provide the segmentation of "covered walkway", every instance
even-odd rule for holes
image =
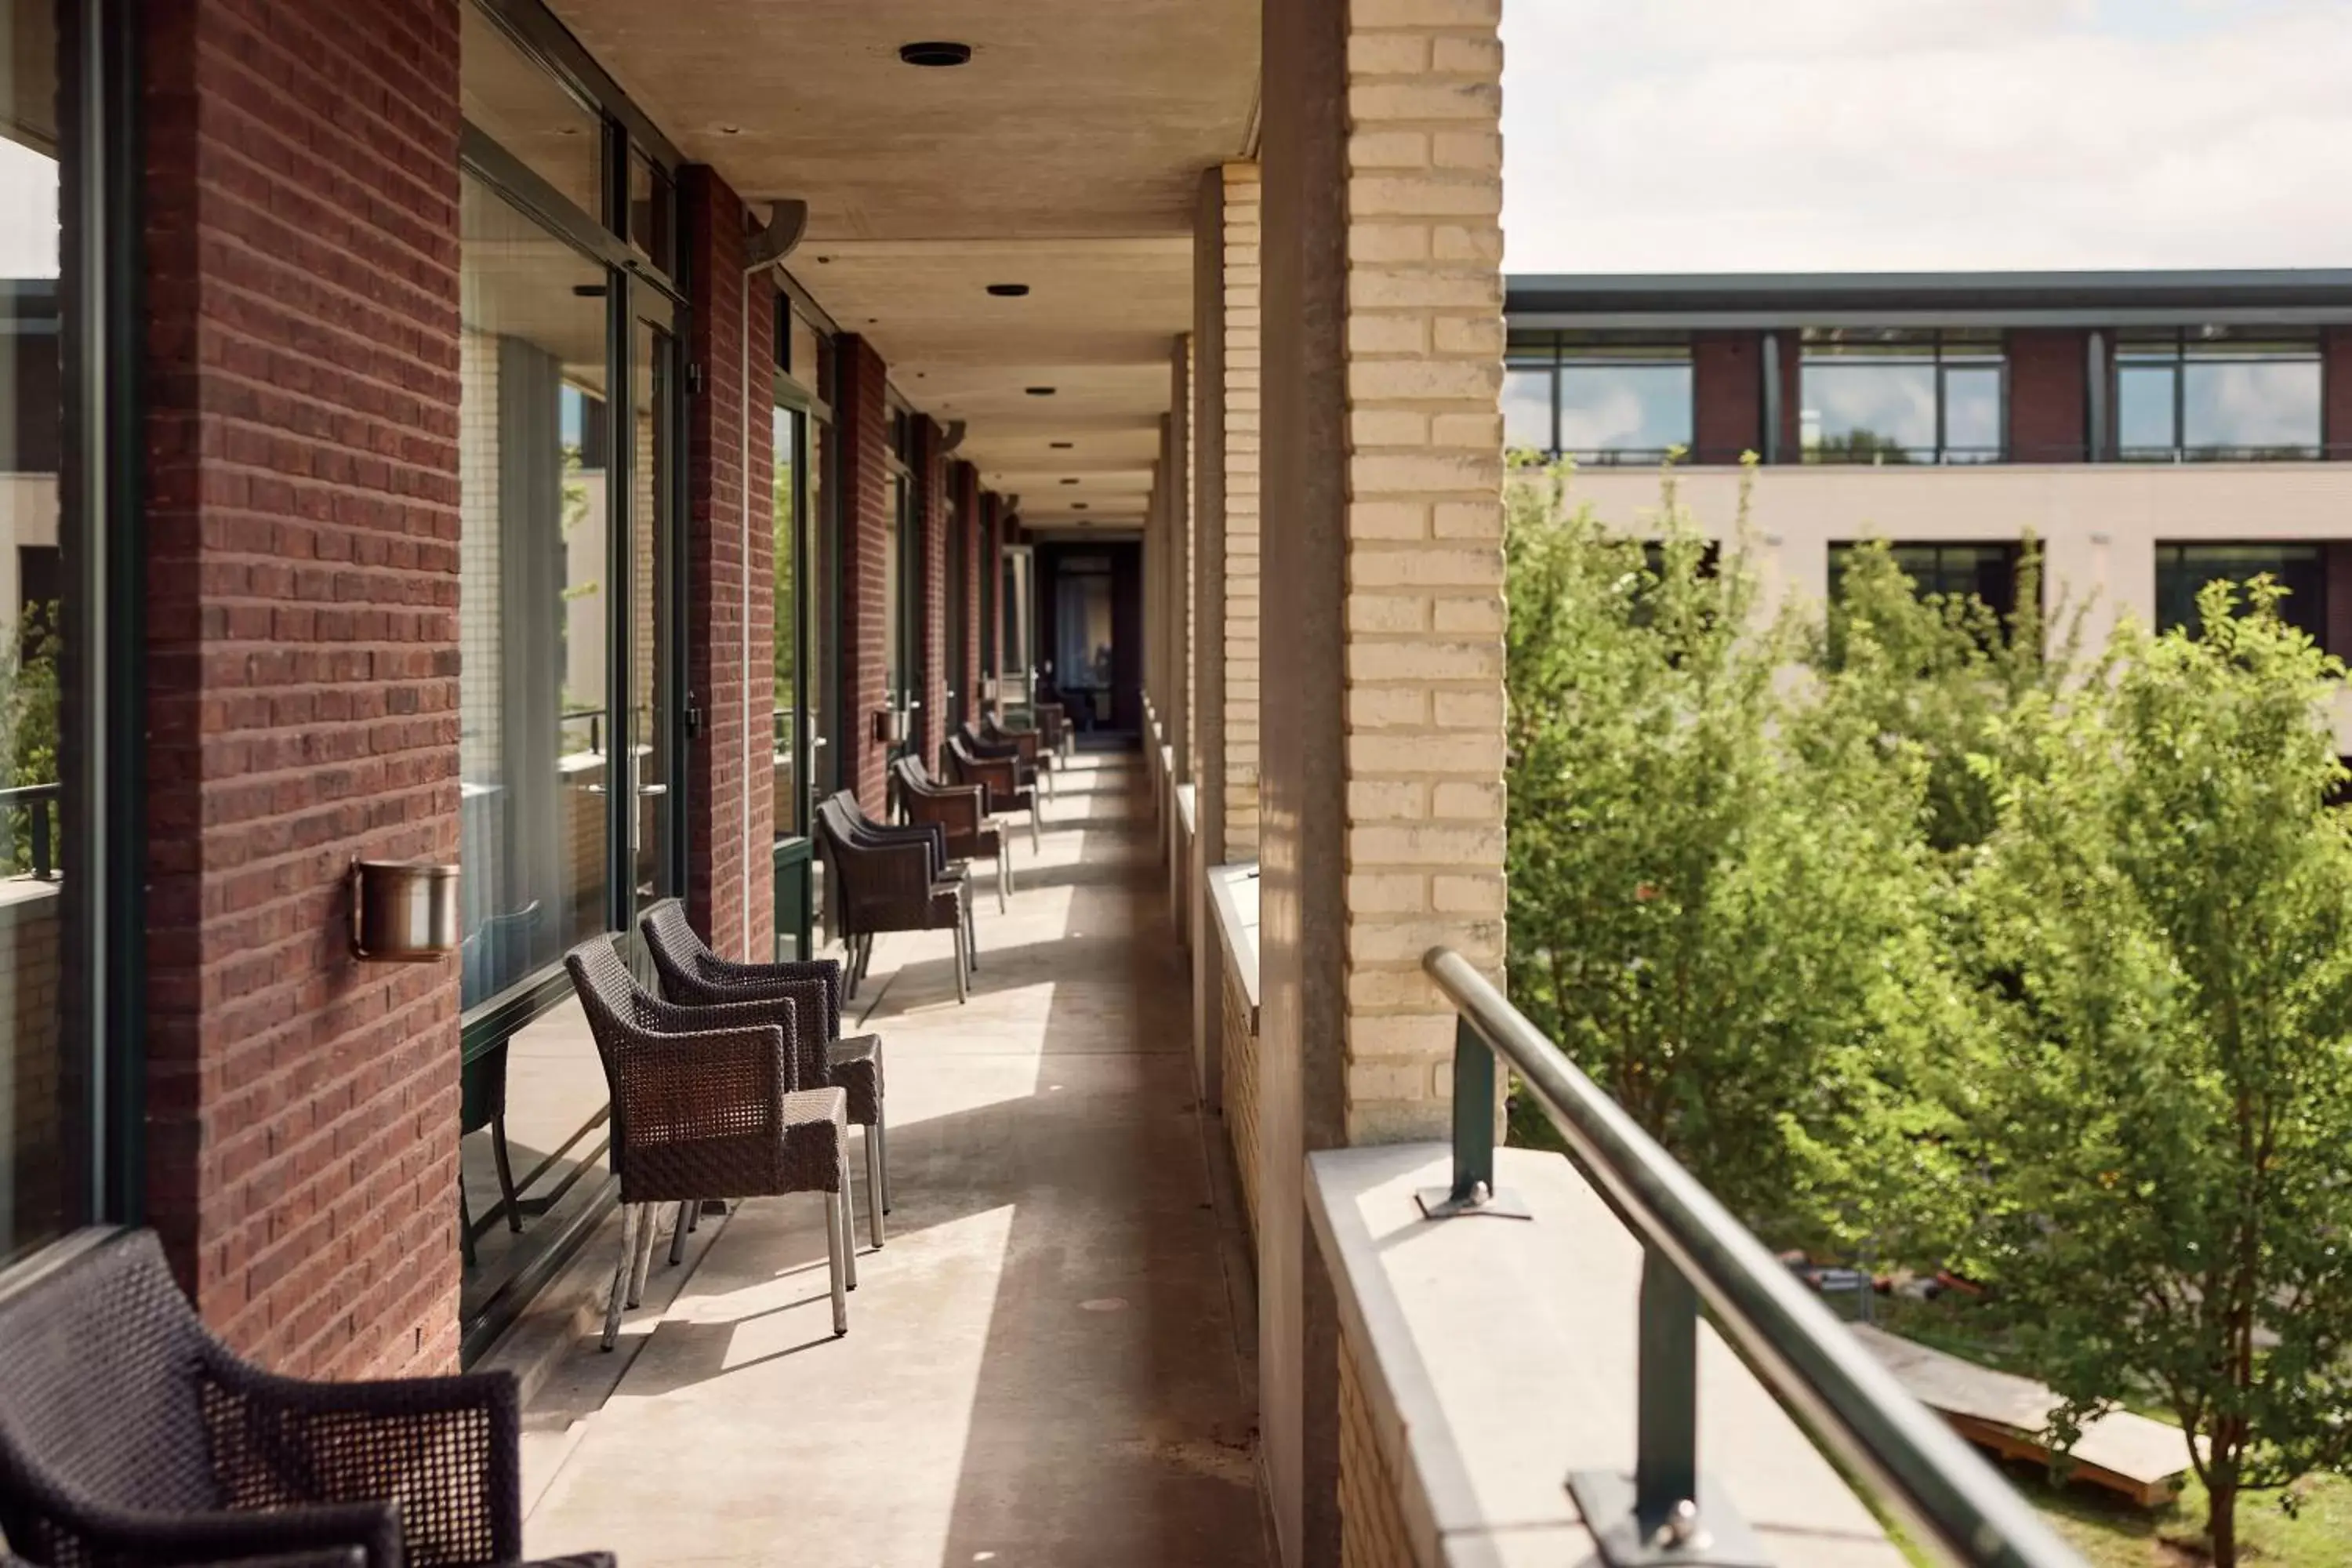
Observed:
[[[605,1548],[626,1563],[1224,1565],[1247,1568],[1270,1561],[1256,1474],[1255,1374],[1247,1340],[1255,1295],[1192,1087],[1186,971],[1153,873],[1150,798],[1138,758],[1103,753],[1066,764],[1038,858],[1016,834],[1019,891],[1007,916],[982,900],[982,967],[972,1002],[959,1007],[944,937],[886,937],[856,1009],[886,1041],[895,1204],[887,1247],[862,1252],[848,1338],[831,1338],[819,1210],[814,1198],[753,1201],[726,1221],[668,1306],[635,1315],[618,1385],[591,1412],[577,1404],[578,1378],[560,1375],[532,1402],[527,1539],[534,1554]]]

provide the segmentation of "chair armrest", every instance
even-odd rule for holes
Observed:
[[[139,1568],[404,1568],[400,1509],[389,1500],[179,1514],[79,1506],[68,1514],[52,1506],[45,1510],[69,1532],[74,1548],[88,1560]],[[25,1559],[9,1557],[9,1568],[33,1568]]]
[[[678,994],[662,1007],[662,1020],[651,1026],[667,1033],[696,1033],[746,1027],[775,1026],[783,1030],[795,1061],[794,1089],[822,1087],[826,1083],[825,1046],[837,1031],[821,1026],[827,1016],[827,989],[823,979],[813,976],[802,979],[745,980],[719,984],[704,979],[681,977],[675,984]],[[812,1020],[811,1026],[802,1027],[801,1019]]]
[[[925,793],[910,793],[905,797],[908,815],[916,823],[938,825],[955,836],[977,832],[983,823],[985,793],[982,786],[940,786]]]
[[[793,961],[765,963],[742,963],[711,954],[700,961],[702,974],[692,977],[693,983],[712,987],[715,991],[739,987],[755,988],[754,997],[766,994],[768,987],[818,982],[823,988],[823,1011],[807,1016],[821,1023],[826,1039],[839,1037],[842,981],[841,965],[835,960]],[[725,1000],[723,996],[714,994],[708,1000]]]
[[[519,1390],[512,1375],[501,1373],[355,1383],[312,1382],[268,1373],[216,1347],[208,1353],[205,1373],[215,1392],[205,1402],[215,1468],[231,1505],[242,1509],[394,1502],[402,1553],[413,1563],[510,1562],[521,1552]],[[338,1544],[339,1537],[314,1537],[267,1548]]]

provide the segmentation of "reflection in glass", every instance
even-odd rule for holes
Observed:
[[[1507,450],[1526,450],[1547,454],[1554,451],[1553,403],[1553,377],[1549,363],[1538,368],[1514,364],[1506,368],[1501,401],[1505,427],[1504,443]]]
[[[631,752],[630,784],[635,794],[629,811],[636,910],[671,893],[671,835],[675,829],[676,774],[668,658],[669,615],[669,431],[661,412],[668,406],[674,363],[674,339],[643,321],[633,323],[630,383],[634,405],[631,424],[635,443],[631,469],[630,540],[632,551]]]
[[[1955,331],[1821,329],[1805,333],[1801,367],[1801,443],[1807,462],[1877,464],[1992,462],[2004,457],[2003,363],[2000,342],[1994,335]]]
[[[2125,458],[2304,459],[2319,458],[2323,449],[2323,374],[2317,338],[2267,330],[2259,337],[2241,336],[2232,329],[2208,327],[2183,332],[2147,332],[2129,335],[2118,346],[2116,369],[2117,447]]]
[[[2016,609],[2018,571],[2022,556],[2021,545],[2011,542],[1947,542],[1891,543],[1887,550],[1892,560],[1913,582],[1919,595],[1973,596],[2005,619]],[[1837,543],[1831,546],[1830,574],[1832,601],[1839,597],[1853,544]]]
[[[602,121],[594,110],[576,99],[557,78],[521,48],[479,5],[462,5],[461,103],[465,119],[520,161],[592,219],[602,223],[604,205],[602,191]]]
[[[0,2],[0,1263],[55,1238],[87,1214],[71,1152],[89,1120],[86,1087],[64,1047],[61,1030],[60,888],[78,847],[58,787],[60,750],[80,723],[61,723],[60,638],[79,607],[66,603],[58,479],[63,418],[60,400],[59,195],[56,110],[54,5]]]
[[[2168,358],[2156,363],[2119,357],[2116,374],[2116,428],[2119,454],[2126,458],[2145,456],[2171,457],[2178,448],[2177,407],[2178,366]]]
[[[903,536],[906,527],[908,486],[905,475],[894,471],[889,478],[887,497],[890,522],[884,538],[883,573],[886,637],[886,684],[890,704],[896,708],[908,695],[906,656],[906,618],[903,601]]]
[[[468,176],[462,197],[460,762],[464,1005],[472,1007],[557,961],[571,943],[606,926],[605,789],[612,730],[605,710],[605,458],[604,271]]]
[[[2231,542],[2196,544],[2158,544],[2156,548],[2157,626],[2159,632],[2179,627],[2195,628],[2200,623],[2196,598],[2207,584],[2220,579],[2243,584],[2260,574],[2268,574],[2288,592],[2278,606],[2280,616],[2323,646],[2327,644],[2328,602],[2326,545],[2315,542]]]
[[[807,493],[803,521],[803,577],[805,609],[807,674],[804,697],[812,721],[808,763],[814,793],[820,795],[835,789],[842,729],[835,637],[839,599],[835,587],[839,573],[836,531],[831,525],[826,481],[835,451],[835,427],[813,418],[807,421],[808,440],[804,454]]]
[[[773,497],[773,680],[772,782],[774,833],[790,837],[806,831],[795,768],[803,722],[800,680],[800,537],[798,499],[798,451],[802,416],[790,408],[772,409]]]
[[[1687,448],[1691,441],[1693,384],[1687,350],[1678,346],[1629,346],[1564,347],[1559,372],[1560,449],[1584,461],[1650,463],[1663,460],[1673,447]]]
[[[629,159],[629,237],[653,261],[665,270],[674,270],[674,185],[669,174],[641,148],[632,148]]]

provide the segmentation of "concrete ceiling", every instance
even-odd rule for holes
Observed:
[[[1022,496],[1024,519],[1040,526],[1132,526],[1139,521],[1171,388],[1171,342],[1192,325],[1191,229],[1202,171],[1245,153],[1255,132],[1258,68],[1258,0],[553,0],[554,10],[688,157],[709,163],[752,201],[795,197],[810,203],[809,237],[789,264],[794,277],[845,330],[866,334],[891,366],[893,383],[914,407],[969,426],[962,449],[992,489]],[[938,38],[970,44],[971,62],[948,70],[908,67],[896,56],[901,44]],[[991,297],[989,284],[1028,284],[1024,298]]]

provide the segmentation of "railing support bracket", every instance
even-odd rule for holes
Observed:
[[[1495,1190],[1478,1182],[1469,1194],[1457,1196],[1451,1187],[1436,1186],[1420,1189],[1415,1197],[1426,1219],[1441,1219],[1475,1216],[1530,1220],[1534,1217],[1527,1204],[1509,1189]]]
[[[1637,1485],[1633,1476],[1612,1470],[1577,1470],[1569,1477],[1567,1483],[1606,1568],[1772,1568],[1771,1561],[1722,1491],[1702,1478],[1694,1489],[1699,1495],[1658,1519],[1643,1520],[1637,1510]]]

